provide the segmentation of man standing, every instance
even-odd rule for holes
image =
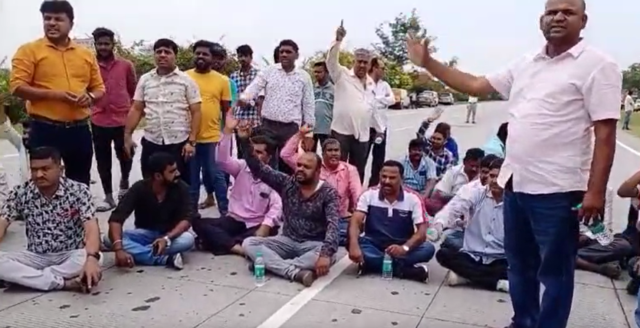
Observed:
[[[466,119],[466,123],[469,123],[471,119],[472,124],[475,124],[476,122],[475,120],[477,107],[478,99],[477,97],[469,96],[468,101]]]
[[[333,117],[334,85],[330,80],[325,62],[318,62],[313,65],[313,70],[316,81],[314,92],[315,98],[315,112],[316,124],[313,131],[313,135],[314,141],[312,151],[315,152],[319,143],[322,148],[323,142],[330,137],[331,127]]]
[[[428,42],[409,37],[408,44],[409,56],[415,64],[425,68],[438,79],[456,90],[475,95],[487,95],[496,91],[509,100],[510,117],[506,156],[498,181],[505,190],[504,200],[505,252],[509,265],[508,277],[514,314],[511,327],[520,328],[566,328],[572,304],[579,226],[578,216],[588,222],[603,212],[607,185],[616,147],[616,125],[620,115],[619,111],[622,80],[619,66],[610,58],[583,40],[580,35],[587,22],[585,3],[580,0],[549,0],[540,19],[540,27],[548,43],[539,52],[522,57],[502,71],[485,77],[471,75],[446,66],[430,56]],[[545,290],[540,304],[540,283],[545,284]],[[579,204],[583,204],[579,212],[572,209]],[[594,133],[596,145],[592,148]]]
[[[212,42],[201,40],[193,45],[195,61],[195,68],[186,72],[198,85],[202,99],[201,110],[201,120],[199,132],[196,139],[196,154],[190,161],[190,189],[191,201],[194,208],[194,213],[197,213],[198,203],[200,195],[200,174],[208,192],[215,193],[221,215],[225,215],[228,207],[227,192],[227,184],[224,178],[224,174],[216,166],[216,151],[221,135],[222,118],[230,107],[231,96],[228,78],[217,72],[212,70],[213,58],[226,57],[226,53],[221,52],[222,47],[216,47]]]
[[[378,185],[380,176],[380,171],[385,160],[386,154],[387,132],[388,125],[387,108],[395,103],[395,97],[392,89],[388,82],[383,80],[385,73],[385,63],[379,58],[373,58],[370,65],[369,75],[373,79],[374,85],[373,92],[374,96],[372,121],[370,130],[369,149],[368,153],[372,153],[372,160],[369,187]],[[383,132],[382,136],[376,131],[375,126],[381,127]]]
[[[252,64],[253,49],[248,45],[241,45],[236,50],[237,58],[240,65],[240,69],[232,73],[229,78],[236,83],[238,93],[242,94],[256,77],[259,71]],[[248,101],[250,102],[243,106],[237,104],[233,109],[233,113],[236,119],[246,121],[253,127],[256,127],[260,125],[260,114],[256,103],[257,99]],[[238,153],[238,158],[242,158],[242,154]],[[236,140],[238,142],[237,137]]]
[[[371,58],[370,52],[364,49],[355,50],[355,61],[353,71],[339,65],[339,55],[341,43],[346,34],[346,30],[341,25],[336,32],[336,39],[328,53],[326,63],[328,71],[335,86],[334,117],[331,127],[333,137],[340,142],[342,151],[342,160],[347,161],[358,169],[361,181],[364,179],[364,172],[367,160],[371,124],[375,123],[376,138],[384,136],[382,127],[378,124],[379,120],[371,118],[377,113],[373,109],[374,95],[373,91],[375,87],[374,81],[367,75]]]
[[[622,130],[630,130],[629,125],[632,113],[633,113],[635,105],[632,97],[633,93],[630,89],[628,93],[625,98],[624,103],[624,117]]]
[[[105,196],[104,202],[97,207],[98,212],[109,211],[115,207],[115,201],[113,196],[112,175],[112,143],[120,165],[121,176],[119,186],[119,199],[129,187],[129,176],[132,166],[132,159],[126,156],[124,152],[124,127],[128,111],[131,107],[131,100],[134,95],[137,81],[134,66],[130,61],[115,56],[114,52],[115,38],[114,32],[105,28],[98,28],[92,32],[100,71],[107,91],[102,99],[94,104],[91,115],[93,140],[98,171]]]
[[[201,120],[201,97],[197,84],[176,66],[176,55],[178,51],[178,46],[174,41],[167,39],[159,39],[153,44],[154,58],[157,67],[149,72],[141,76],[136,88],[132,107],[128,114],[125,129],[125,149],[127,156],[131,159],[134,145],[132,134],[144,116],[146,123],[142,140],[141,167],[143,177],[150,177],[151,173],[147,164],[149,157],[155,152],[166,152],[175,157],[178,169],[181,173],[182,179],[189,183],[189,172],[186,164],[195,153],[196,139],[199,132]]]
[[[105,89],[96,58],[91,51],[75,43],[68,37],[74,22],[74,9],[68,1],[44,1],[40,8],[43,19],[45,37],[23,45],[18,49],[12,61],[10,89],[13,94],[27,101],[27,110],[31,119],[29,137],[30,149],[49,145],[60,151],[65,167],[65,175],[69,178],[89,185],[91,179],[90,174],[93,157],[93,147],[89,120],[91,104],[103,96]]]
[[[273,163],[285,173],[293,173],[287,165],[276,165],[279,161],[279,151],[292,136],[297,133],[300,126],[305,125],[312,127],[315,125],[315,111],[313,83],[310,76],[304,69],[295,67],[295,62],[299,57],[298,46],[293,40],[282,40],[279,45],[279,63],[268,67],[261,71],[253,81],[239,97],[238,106],[245,106],[258,96],[262,90],[265,94],[265,98],[261,108],[262,130],[277,143],[277,152]],[[312,141],[311,136],[305,142],[310,145]]]

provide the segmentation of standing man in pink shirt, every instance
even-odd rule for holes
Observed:
[[[106,28],[101,27],[94,30],[93,35],[97,58],[101,75],[107,89],[104,97],[93,105],[91,114],[93,142],[98,171],[105,196],[104,201],[95,209],[99,212],[108,211],[116,207],[113,195],[112,176],[112,146],[120,163],[121,178],[119,184],[119,198],[129,189],[129,176],[132,166],[132,159],[124,154],[124,129],[126,119],[136,87],[136,74],[133,64],[129,61],[118,57],[114,54],[115,36],[114,32]]]
[[[509,264],[508,277],[514,314],[510,328],[566,328],[572,302],[580,220],[588,224],[592,219],[603,213],[607,186],[616,146],[616,124],[618,120],[622,79],[619,66],[608,56],[591,46],[580,36],[587,23],[586,5],[583,0],[548,0],[538,23],[548,43],[538,51],[520,58],[497,73],[486,76],[476,76],[453,69],[432,58],[428,51],[428,42],[409,37],[408,48],[412,61],[425,68],[438,79],[454,89],[476,96],[498,92],[508,100],[509,120],[506,158],[497,182],[505,188],[504,202],[505,252]],[[546,287],[540,303],[540,282]],[[580,211],[573,209],[582,203]],[[591,142],[595,134],[595,147]]]

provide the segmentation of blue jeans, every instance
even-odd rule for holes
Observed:
[[[504,220],[505,236],[504,245],[508,264],[508,278],[510,285],[510,294],[514,311],[513,322],[515,328],[566,328],[571,308],[574,289],[574,281],[575,265],[578,246],[579,227],[576,212],[571,209],[582,201],[583,192],[574,192],[543,194],[529,194],[511,191],[506,188],[504,200]],[[546,287],[540,303],[540,282]]]
[[[345,218],[340,218],[338,223],[339,241],[339,245],[345,247],[347,247],[348,229],[349,221],[349,217]]]
[[[166,249],[162,255],[157,256],[153,254],[153,250],[151,244],[157,239],[165,235],[158,232],[144,229],[133,229],[123,231],[122,245],[123,249],[133,257],[135,264],[139,265],[156,266],[166,265],[169,257],[176,254],[186,252],[192,249],[195,243],[195,238],[191,233],[187,232],[172,240],[171,246]],[[112,247],[112,243],[108,238],[104,238],[104,246],[110,250]]]
[[[217,168],[215,159],[217,143],[197,143],[195,155],[189,162],[190,168],[190,192],[192,204],[197,211],[200,194],[201,180],[204,185],[207,193],[214,193],[217,201],[220,213],[224,216],[228,210],[227,184],[223,172]],[[199,178],[202,171],[202,180]]]
[[[464,231],[457,229],[448,229],[444,231],[445,237],[441,245],[441,248],[448,248],[454,250],[458,250],[462,249],[464,241]]]
[[[394,276],[402,277],[403,268],[412,267],[416,264],[429,262],[433,257],[435,253],[435,247],[430,242],[426,242],[421,245],[412,249],[403,257],[393,259]],[[359,243],[364,260],[365,271],[373,273],[381,273],[385,254],[385,250],[381,248],[374,242],[365,236],[359,238]]]

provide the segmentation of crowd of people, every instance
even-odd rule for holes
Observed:
[[[170,39],[158,39],[153,45],[156,68],[137,78],[132,64],[114,54],[115,33],[105,27],[94,30],[95,53],[68,39],[74,19],[73,7],[66,1],[44,1],[41,7],[45,36],[20,47],[12,60],[11,91],[26,101],[30,120],[24,139],[17,133],[6,131],[15,147],[28,150],[30,178],[2,196],[0,214],[0,242],[12,221],[25,221],[28,249],[18,252],[0,252],[0,281],[40,290],[91,290],[101,281],[102,252],[114,252],[117,267],[160,266],[182,270],[184,254],[194,249],[219,255],[236,255],[246,258],[251,271],[260,257],[269,273],[309,286],[332,269],[339,246],[345,248],[361,274],[382,274],[390,257],[393,277],[428,283],[428,264],[433,258],[449,271],[445,282],[451,286],[467,284],[490,290],[510,293],[514,311],[511,328],[566,328],[572,302],[575,268],[617,279],[626,267],[633,278],[627,290],[636,295],[640,286],[640,240],[637,226],[640,172],[619,186],[618,196],[632,199],[627,228],[604,245],[587,228],[599,219],[611,230],[613,190],[607,187],[614,152],[621,86],[618,65],[579,38],[587,20],[585,3],[578,0],[549,0],[540,24],[548,43],[541,53],[525,57],[498,73],[480,78],[448,67],[431,57],[428,42],[410,35],[406,44],[411,60],[454,89],[477,96],[499,91],[508,101],[511,116],[482,147],[467,149],[461,157],[449,123],[439,122],[441,111],[428,117],[419,125],[403,159],[386,160],[386,144],[389,128],[385,109],[395,101],[389,84],[384,79],[385,64],[366,49],[356,49],[353,68],[342,67],[337,58],[347,31],[341,23],[325,61],[313,64],[314,79],[295,63],[300,52],[294,40],[282,40],[274,52],[276,63],[258,71],[252,64],[253,49],[245,44],[236,49],[241,68],[227,77],[220,72],[229,56],[221,45],[201,39],[193,45],[194,68],[183,72],[176,67],[177,44]],[[94,152],[105,197],[96,207],[89,189]],[[130,184],[129,177],[139,147],[143,179]],[[117,194],[113,195],[112,148],[121,166]],[[95,211],[110,211],[108,232],[101,235]],[[204,218],[198,210],[217,205],[221,217]],[[467,121],[476,122],[477,97],[468,106]],[[366,161],[372,155],[370,178],[364,188]],[[144,135],[138,147],[132,134],[140,125]],[[124,229],[124,222],[133,214],[134,229]],[[202,183],[208,195],[199,203]],[[540,282],[546,287],[540,301]],[[237,157],[231,155],[235,139]]]

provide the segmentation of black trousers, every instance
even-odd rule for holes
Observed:
[[[279,155],[280,151],[288,140],[299,131],[299,127],[297,123],[293,122],[285,123],[271,120],[263,118],[260,131],[272,139],[276,144],[277,149],[275,156],[272,157],[272,167],[278,169],[278,170],[287,174],[292,174],[294,170],[284,163],[281,163]]]
[[[436,252],[436,260],[444,267],[452,271],[461,277],[467,279],[473,284],[479,287],[490,290],[495,291],[499,280],[507,280],[507,260],[496,260],[488,264],[484,264],[480,261],[477,261],[468,254],[464,252],[452,250],[447,248],[442,248]]]
[[[314,144],[312,150],[314,152],[316,152],[318,148],[319,145],[321,149],[323,142],[331,137],[330,136],[325,134],[314,134]]]
[[[176,164],[182,180],[189,185],[190,183],[190,177],[189,166],[182,155],[182,150],[187,141],[188,140],[174,144],[165,144],[161,145],[153,143],[143,138],[141,141],[141,147],[142,149],[140,161],[143,178],[149,178],[152,174],[148,166],[148,160],[154,153],[163,152],[170,154],[176,159]]]
[[[370,134],[368,154],[370,153],[372,157],[372,161],[370,177],[368,186],[370,187],[375,186],[379,184],[379,178],[380,172],[384,163],[386,154],[387,136],[387,130],[384,134],[383,141],[379,144],[375,144],[375,140],[377,133],[374,128],[370,129]]]
[[[236,245],[241,245],[244,239],[253,236],[260,226],[247,228],[245,224],[227,215],[217,219],[205,218],[195,218],[192,222],[192,227],[204,246],[205,250],[209,251],[216,255],[224,255],[229,254],[231,249]],[[276,235],[278,231],[277,227],[271,228],[271,235]]]
[[[44,118],[36,117],[32,117],[29,127],[29,135],[28,139],[29,149],[33,149],[46,146],[56,148],[60,153],[64,164],[66,177],[73,180],[89,185],[91,178],[91,169],[93,157],[93,146],[91,132],[88,119],[72,122],[58,122]]]
[[[113,193],[112,178],[112,146],[115,151],[115,153],[120,165],[121,177],[121,181],[128,181],[132,166],[133,160],[127,157],[124,151],[124,126],[114,127],[103,127],[92,124],[92,132],[94,149],[97,167],[104,193],[108,195]]]
[[[365,170],[368,154],[369,142],[362,142],[360,141],[352,135],[345,135],[332,131],[332,137],[339,141],[341,149],[341,160],[349,163],[353,165],[357,168],[361,182],[364,180]]]

